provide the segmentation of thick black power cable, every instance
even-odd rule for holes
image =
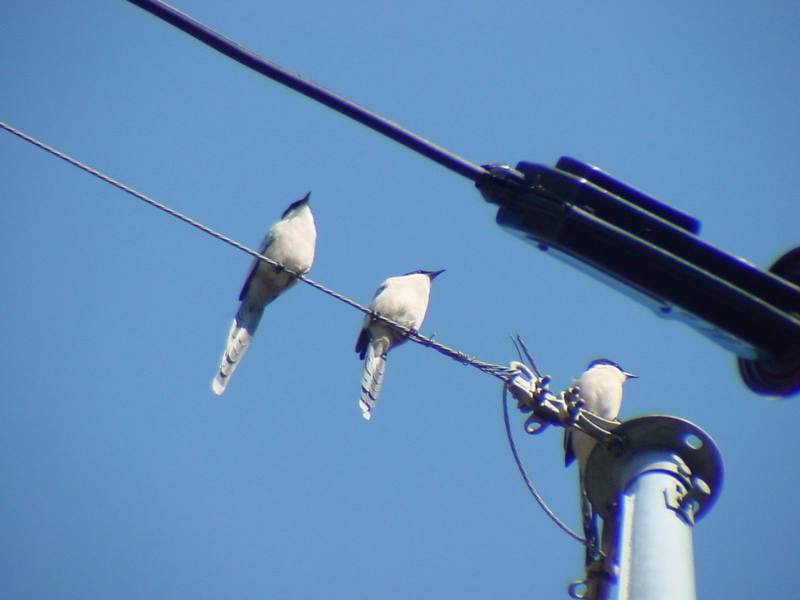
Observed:
[[[306,96],[362,124],[453,171],[477,183],[488,174],[485,169],[389,120],[321,86],[266,59],[234,41],[227,38],[172,6],[159,0],[127,0],[133,4],[190,35],[201,42],[245,66]]]

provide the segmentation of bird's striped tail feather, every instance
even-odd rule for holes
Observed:
[[[383,382],[386,363],[386,352],[388,344],[382,340],[373,340],[368,346],[366,352],[364,368],[362,373],[360,398],[359,405],[362,411],[362,415],[366,420],[370,420],[372,415],[372,410],[375,406],[379,398]]]
[[[263,309],[252,311],[242,306],[234,319],[229,332],[226,348],[221,358],[218,372],[212,383],[212,391],[217,395],[223,394],[231,377],[250,345],[251,341],[263,313]]]

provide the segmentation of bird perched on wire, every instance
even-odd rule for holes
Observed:
[[[620,412],[623,396],[623,384],[629,379],[638,377],[624,370],[616,362],[606,359],[598,359],[591,362],[581,376],[573,382],[573,386],[578,388],[580,398],[583,402],[582,407],[607,420],[616,420]],[[567,429],[564,436],[565,466],[569,466],[577,458],[581,493],[581,507],[583,515],[584,532],[587,540],[594,543],[596,550],[597,534],[597,517],[588,500],[584,486],[586,467],[589,457],[597,442],[596,440],[586,433],[572,429]],[[587,548],[587,565],[597,553],[590,553]]]
[[[255,259],[239,295],[240,305],[229,331],[226,348],[222,356],[218,372],[212,383],[212,391],[219,396],[224,392],[231,376],[248,348],[261,319],[265,307],[295,283],[297,278],[287,271],[304,275],[311,268],[315,254],[316,230],[313,216],[309,204],[310,191],[305,197],[289,205],[279,220],[270,227],[260,247],[259,253],[275,261],[279,267],[259,259]]]
[[[407,328],[418,331],[423,322],[427,309],[432,280],[445,270],[431,271],[418,270],[404,275],[386,279],[379,287],[369,307],[371,311],[379,314]],[[364,419],[371,420],[371,412],[378,400],[382,386],[386,363],[386,355],[391,348],[405,341],[406,334],[385,322],[368,315],[365,319],[354,349],[365,362],[361,383],[361,391],[359,404]]]

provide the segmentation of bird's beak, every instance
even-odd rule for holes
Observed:
[[[625,372],[623,370],[623,373],[626,377],[628,379],[635,379],[640,377],[631,373]]]
[[[445,269],[441,269],[443,270],[434,271],[430,272],[429,275],[430,280],[432,280],[442,273],[445,272]]]

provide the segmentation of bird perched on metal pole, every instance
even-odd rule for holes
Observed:
[[[279,263],[278,267],[259,259],[255,259],[239,295],[240,305],[229,331],[226,348],[222,356],[218,372],[211,384],[213,393],[220,395],[224,392],[231,376],[248,348],[261,319],[265,307],[296,282],[296,274],[306,274],[310,269],[314,259],[316,240],[316,230],[314,220],[309,204],[310,191],[306,196],[290,205],[284,212],[281,219],[270,227],[260,247],[259,253]]]
[[[386,279],[379,287],[369,307],[371,311],[379,314],[407,328],[418,331],[422,324],[427,310],[432,280],[445,270],[431,271],[418,270],[404,275]],[[381,390],[386,363],[386,355],[391,348],[405,341],[407,334],[383,321],[368,315],[365,319],[354,349],[365,362],[361,383],[361,391],[359,404],[364,419],[371,420],[371,412],[378,400]]]
[[[620,412],[623,396],[623,384],[629,379],[638,377],[623,370],[616,362],[606,359],[598,359],[591,362],[585,371],[573,384],[579,391],[579,396],[583,402],[582,407],[607,420],[616,420]],[[586,538],[596,549],[597,539],[597,516],[588,501],[584,485],[586,465],[597,441],[586,433],[572,429],[567,429],[564,436],[565,466],[569,466],[576,458],[578,462],[584,532]],[[587,564],[597,557],[592,548],[587,548]]]

